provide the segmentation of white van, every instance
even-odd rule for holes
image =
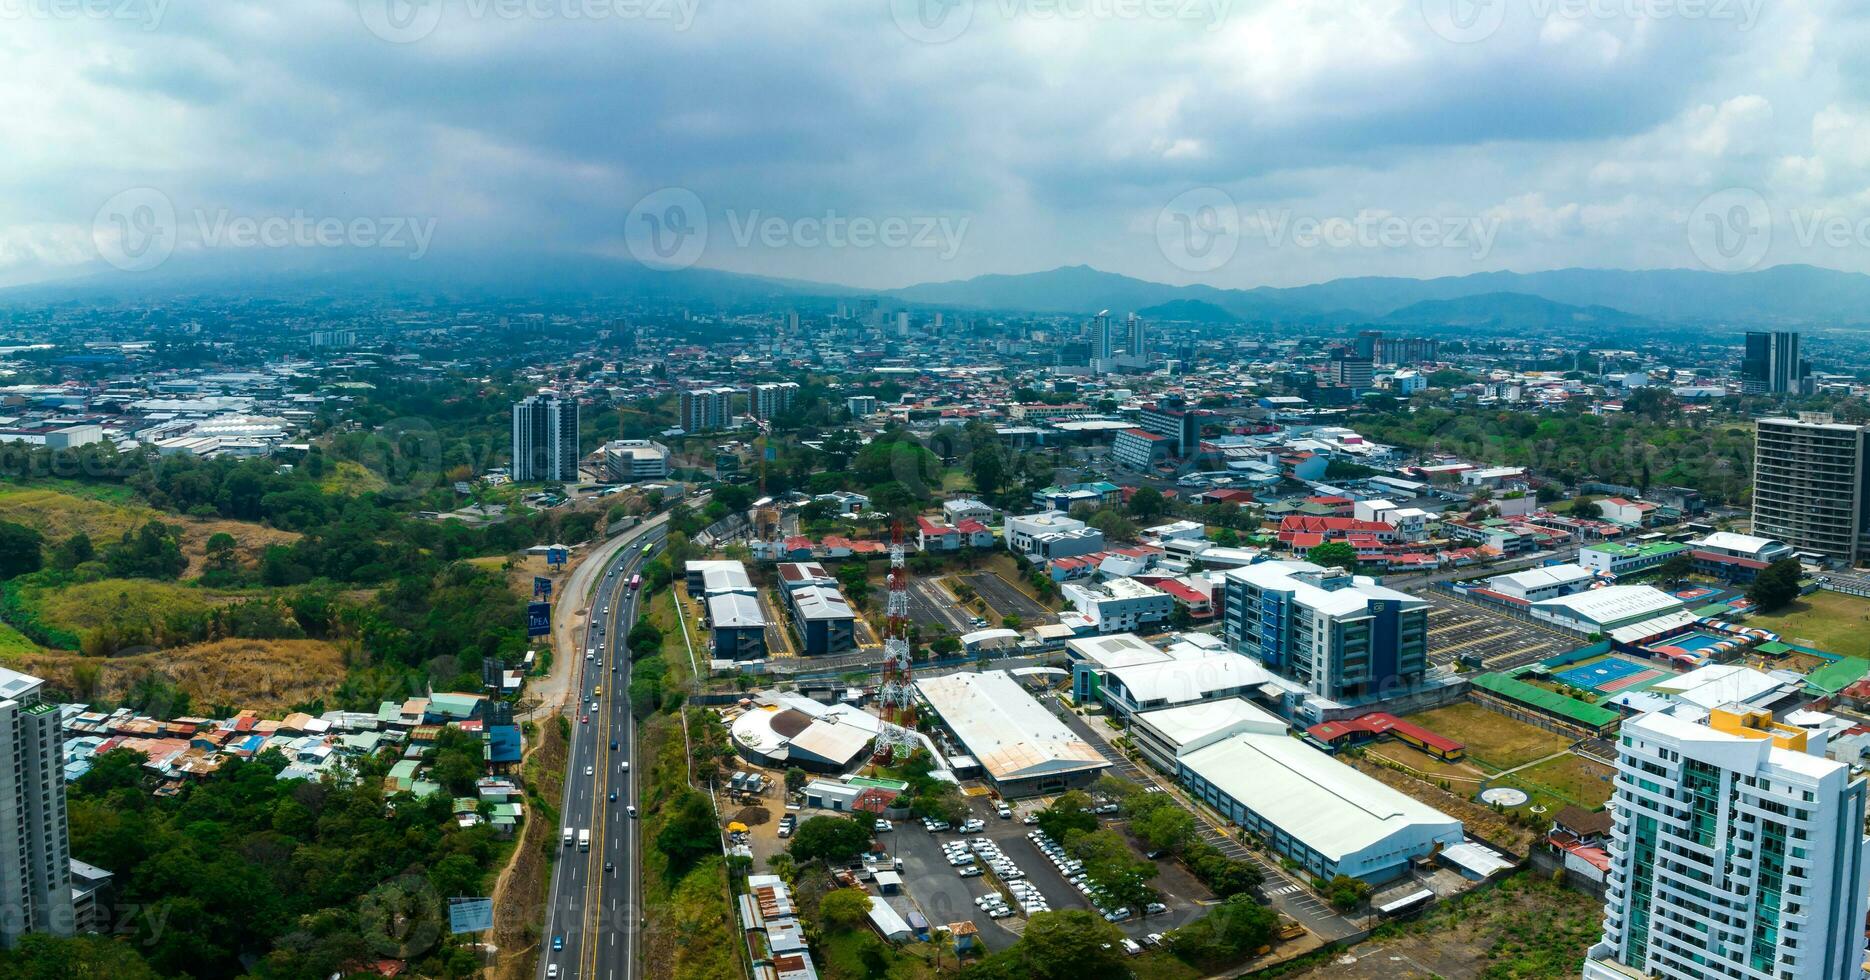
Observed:
[[[570,847],[574,841],[575,835],[572,828],[566,827],[563,831],[563,846]]]

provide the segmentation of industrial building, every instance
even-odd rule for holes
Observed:
[[[1584,961],[1585,980],[1627,980],[1635,976],[1690,980],[1716,976],[1781,980],[1813,980],[1862,975],[1870,838],[1865,838],[1866,784],[1848,765],[1825,758],[1825,735],[1778,722],[1766,711],[1730,706],[1710,710],[1681,705],[1628,720],[1621,727],[1604,935]]]
[[[840,773],[862,759],[882,725],[877,717],[851,704],[826,705],[796,693],[770,692],[756,696],[739,714],[728,721],[734,752],[752,764],[771,769],[783,769],[795,766],[811,773]]]
[[[1613,585],[1531,603],[1530,612],[1533,617],[1587,634],[1608,633],[1616,628],[1641,622],[1685,608],[1683,601],[1659,589],[1644,585]]]
[[[1011,797],[1060,792],[1090,784],[1110,763],[1091,745],[1071,731],[1005,671],[955,673],[917,679],[914,684],[930,708],[1002,795]],[[957,770],[967,768],[964,759],[949,759]]]
[[[702,603],[706,611],[705,616],[711,635],[712,658],[719,660],[743,660],[762,659],[767,655],[766,634],[767,622],[755,588],[743,565],[736,561],[689,561],[685,567],[685,583],[690,595]]]
[[[1308,875],[1328,879],[1339,873],[1377,884],[1399,877],[1408,871],[1409,862],[1463,843],[1463,824],[1302,742],[1280,733],[1245,731],[1180,753],[1176,760],[1179,779],[1194,793],[1229,819],[1263,838],[1272,850],[1300,864]]]
[[[1177,774],[1177,759],[1182,755],[1241,732],[1254,732],[1271,735],[1286,735],[1288,727],[1284,720],[1240,698],[1225,698],[1147,711],[1132,717],[1131,738],[1147,761],[1166,773]]]

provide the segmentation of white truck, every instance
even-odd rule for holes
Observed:
[[[563,829],[563,846],[570,847],[573,843],[575,834],[573,828],[567,827]]]
[[[578,843],[580,851],[588,851],[590,846],[590,829],[580,829],[578,832]]]

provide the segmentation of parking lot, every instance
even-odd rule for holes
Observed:
[[[974,589],[1000,616],[1017,615],[1025,626],[1045,625],[1056,623],[1057,619],[1053,613],[1035,600],[1002,578],[996,572],[984,571],[960,576],[961,580]]]
[[[1487,670],[1506,670],[1572,650],[1583,644],[1576,637],[1529,622],[1490,611],[1479,605],[1465,602],[1437,592],[1425,591],[1417,596],[1429,602],[1428,626],[1430,661],[1437,666],[1453,663],[1460,656],[1479,657]]]

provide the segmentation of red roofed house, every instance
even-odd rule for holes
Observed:
[[[1169,578],[1153,583],[1160,591],[1168,594],[1177,604],[1188,609],[1191,616],[1198,620],[1209,618],[1215,614],[1211,594],[1196,588],[1178,579]]]
[[[956,527],[921,516],[917,518],[919,548],[924,551],[956,551],[962,547],[963,537],[961,533]]]
[[[968,518],[956,523],[955,528],[963,537],[963,542],[966,546],[983,549],[989,549],[994,547],[994,536],[991,528],[979,520],[972,518]]]

